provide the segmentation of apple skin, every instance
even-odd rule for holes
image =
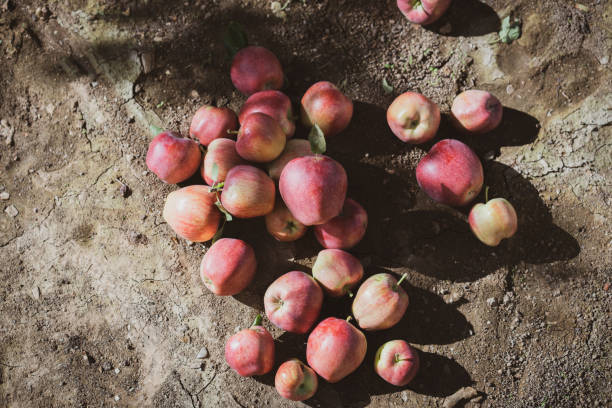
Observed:
[[[378,349],[375,356],[374,367],[376,373],[389,383],[396,386],[404,386],[411,382],[418,372],[420,365],[419,353],[414,349],[404,340],[393,340],[385,343]]]
[[[265,222],[267,231],[277,240],[281,242],[289,242],[294,241],[302,237],[307,232],[307,227],[305,226],[296,219],[281,200],[277,198],[274,210],[265,216]]]
[[[499,125],[502,119],[503,113],[503,106],[497,97],[486,91],[478,90],[467,90],[458,95],[453,102],[451,110],[451,117],[453,125],[459,130],[467,134],[483,134],[491,131]]]
[[[201,185],[191,185],[172,192],[167,196],[163,211],[163,218],[174,231],[183,238],[195,242],[204,242],[212,239],[218,228],[221,217],[221,213],[215,204],[217,196],[209,191],[209,186]]]
[[[269,162],[275,159],[281,154],[285,147],[286,141],[286,136],[276,120],[265,114],[257,112],[249,115],[243,122],[238,134],[236,145],[236,150],[239,156],[246,160],[259,163],[264,163]]]
[[[262,316],[258,316],[253,325],[249,329],[244,329],[230,337],[226,343],[225,348],[225,358],[228,365],[243,377],[259,375],[263,375],[271,371],[274,365],[274,356],[275,352],[274,339],[266,329],[260,324]]]
[[[340,297],[349,294],[352,296],[351,290],[355,287],[362,278],[364,273],[363,268],[359,260],[349,253],[339,249],[327,249],[320,251],[312,268],[312,275],[330,297]]]
[[[290,99],[282,92],[275,90],[268,90],[255,93],[248,98],[244,104],[239,114],[239,122],[243,123],[250,114],[258,112],[265,114],[276,120],[285,134],[287,139],[293,137],[296,128],[293,115],[292,105]]]
[[[239,239],[223,238],[215,242],[207,251],[202,260],[200,268],[200,276],[206,287],[216,295],[225,296],[235,295],[245,289],[250,283],[255,275],[257,264],[254,251],[247,243]]]
[[[315,236],[318,241],[323,247],[333,249],[347,249],[351,248],[361,241],[366,232],[368,221],[367,213],[363,207],[355,201],[349,198],[346,198],[341,214],[333,218],[325,224],[314,226],[314,232]]]
[[[419,162],[416,169],[416,176],[418,184],[427,195],[435,201],[444,204],[457,207],[466,205],[476,197],[482,188],[484,178],[482,164],[474,152],[466,145],[458,140],[446,139],[435,144],[425,156]]]
[[[323,224],[340,214],[346,197],[347,185],[347,176],[343,167],[336,161],[326,156],[318,155],[297,158],[289,162],[282,171],[279,183],[279,190],[284,202],[298,221],[307,226]]]
[[[318,378],[315,372],[301,361],[294,358],[283,363],[278,369],[275,378],[275,387],[278,393],[284,398],[294,401],[302,401],[310,398],[316,393],[318,386]]]
[[[256,46],[248,46],[237,52],[233,59],[230,72],[232,82],[239,91],[248,96],[261,91],[273,89],[274,90],[282,88],[284,80],[284,74],[279,60],[273,53],[264,47]]]
[[[389,107],[387,111],[387,121],[389,126],[392,131],[401,141],[413,144],[418,144],[426,142],[432,139],[437,133],[440,123],[441,117],[439,108],[435,103],[422,94],[414,92],[407,92],[398,96]]]
[[[336,383],[356,370],[364,360],[367,349],[367,343],[365,335],[354,326],[345,320],[332,317],[329,317],[318,324],[308,337],[306,354],[308,364],[320,376],[331,383]]]
[[[496,198],[484,203],[477,203],[471,210],[468,219],[471,230],[480,241],[489,246],[497,246],[502,239],[511,237],[516,233],[518,224],[517,217],[515,210],[510,202],[503,198]]]
[[[362,329],[369,331],[381,330],[389,328],[393,326],[399,322],[403,316],[409,304],[409,297],[398,282],[392,275],[385,273],[379,273],[368,278],[359,288],[353,302],[352,309],[353,314],[357,322]]]
[[[308,89],[302,98],[301,103],[301,117],[303,125],[309,128],[316,124],[320,127],[326,138],[333,136],[343,131],[349,124],[353,114],[353,102],[346,96],[331,82],[322,81],[314,84]]]
[[[438,20],[446,11],[451,4],[451,0],[397,0],[397,6],[407,19],[413,23],[421,25],[428,25]]]
[[[238,154],[235,147],[236,142],[230,139],[221,138],[213,140],[208,146],[201,169],[201,174],[206,183],[211,186],[216,182],[222,182],[224,181],[229,170],[237,165],[246,164],[246,163]],[[213,170],[213,166],[216,162],[218,170],[217,180],[212,179]]]
[[[225,108],[221,108],[205,105],[196,111],[192,120],[190,127],[190,136],[199,140],[200,144],[207,146],[214,140],[220,138],[226,138],[230,137],[227,131],[235,131],[238,127],[238,121],[236,115],[231,109]]]
[[[200,166],[201,158],[201,153],[197,143],[189,138],[183,138],[170,131],[165,131],[157,135],[150,143],[146,158],[146,164],[149,170],[155,174],[163,181],[169,184],[175,184],[183,181],[189,178],[197,171]]]
[[[275,180],[279,180],[282,171],[288,162],[296,158],[313,155],[309,141],[302,139],[293,139],[287,141],[285,148],[279,157],[270,163],[268,165],[268,172],[271,178]]]
[[[266,173],[259,169],[248,165],[238,165],[229,170],[226,177],[220,199],[222,204],[225,209],[238,218],[251,218],[265,215],[273,211],[275,200],[275,186],[273,180],[268,177]]]
[[[266,315],[270,321],[278,327],[286,331],[301,334],[306,333],[311,327],[318,317],[323,301],[323,293],[321,288],[312,277],[300,271],[291,271],[277,278],[267,289],[264,296],[264,303]]]

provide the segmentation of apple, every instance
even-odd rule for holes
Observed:
[[[516,233],[518,224],[517,217],[515,210],[510,202],[503,198],[496,198],[485,202],[485,204],[481,203],[476,204],[470,211],[468,219],[470,227],[472,231],[480,241],[489,246],[497,246],[502,239],[511,237]]]
[[[262,317],[259,314],[250,328],[244,329],[230,337],[226,343],[225,348],[225,359],[229,366],[236,371],[239,375],[244,377],[248,376],[263,375],[271,371],[274,365],[274,356],[275,352],[274,339],[270,334],[261,324]]]
[[[320,284],[327,294],[333,297],[339,297],[348,294],[352,297],[353,295],[351,291],[363,277],[363,268],[359,260],[349,253],[339,249],[326,249],[320,251],[312,268],[312,274],[316,281]]]
[[[374,366],[376,373],[389,383],[396,386],[404,386],[411,382],[418,372],[420,364],[418,353],[405,340],[393,340],[385,343],[377,350],[375,357]]]
[[[316,238],[321,245],[326,248],[339,249],[347,249],[351,248],[361,241],[366,232],[368,220],[367,213],[363,207],[354,200],[346,198],[341,214],[333,218],[324,224],[314,226],[314,233]]]
[[[247,287],[254,277],[257,265],[254,250],[245,242],[239,239],[223,238],[215,242],[207,251],[202,260],[200,268],[200,275],[202,280],[207,288],[217,295],[224,296],[234,295],[240,292]]]
[[[184,181],[190,177],[198,170],[201,160],[201,153],[197,143],[189,138],[183,138],[170,131],[165,131],[160,133],[150,142],[146,158],[146,164],[149,170],[155,174],[163,181],[169,184],[174,184]]]
[[[239,120],[242,125],[247,117],[253,113],[257,112],[265,114],[276,120],[285,134],[287,139],[291,138],[294,134],[295,130],[295,126],[291,100],[283,93],[276,90],[268,90],[255,93],[248,98],[244,104],[239,114]]]
[[[344,130],[349,124],[353,114],[353,102],[346,96],[331,82],[322,81],[314,84],[308,89],[302,98],[301,103],[301,115],[302,123],[309,128],[316,124],[320,127],[326,137],[334,136]]]
[[[268,172],[271,178],[278,180],[286,164],[295,158],[313,155],[309,141],[302,139],[293,139],[287,141],[285,148],[279,157],[270,163],[268,165]]]
[[[264,47],[256,46],[248,46],[237,52],[233,59],[230,72],[232,82],[239,91],[248,96],[261,91],[273,89],[280,89],[284,81],[284,74],[280,63],[277,57],[270,51]]]
[[[261,163],[269,162],[277,158],[282,152],[285,147],[286,141],[286,136],[276,120],[265,114],[256,112],[249,115],[243,122],[238,133],[236,145],[236,150],[239,156],[246,160]]]
[[[392,275],[385,273],[379,273],[370,277],[359,287],[352,306],[352,311],[358,324],[362,329],[370,331],[387,329],[393,326],[399,322],[403,316],[409,304],[409,297],[401,286],[401,282],[406,278],[407,274],[404,274],[398,282]]]
[[[281,200],[277,199],[274,210],[265,216],[265,222],[267,231],[277,240],[283,242],[287,242],[294,241],[302,237],[308,229],[294,217]]]
[[[388,108],[387,113],[387,121],[389,126],[392,131],[401,141],[413,144],[418,144],[426,142],[432,139],[437,133],[441,121],[440,111],[437,105],[425,96],[419,93],[413,92],[406,92],[397,97]]]
[[[224,181],[229,170],[238,165],[247,163],[237,154],[235,146],[236,142],[230,139],[221,138],[213,140],[208,146],[201,169],[201,174],[206,183],[211,186],[216,182],[218,183]],[[213,168],[216,163],[217,167],[217,179],[213,179]]]
[[[330,317],[318,324],[308,337],[306,354],[308,363],[318,375],[331,383],[336,383],[357,369],[364,360],[367,349],[367,343],[365,335],[346,320]]]
[[[323,224],[340,214],[346,197],[347,183],[347,176],[343,167],[336,161],[326,156],[319,155],[296,158],[289,162],[282,171],[279,183],[279,191],[290,212],[303,224],[307,226]]]
[[[489,132],[497,127],[501,123],[503,112],[503,107],[498,98],[488,92],[480,90],[467,90],[458,95],[454,100],[452,105],[451,112],[452,122],[456,128],[465,133],[470,134],[483,134]]]
[[[229,138],[228,131],[235,131],[238,127],[238,123],[236,115],[231,109],[225,108],[221,108],[205,105],[196,111],[190,126],[190,136],[199,140],[200,144],[207,146],[214,140],[220,138]]]
[[[464,206],[474,199],[481,190],[484,178],[482,164],[474,152],[466,145],[458,140],[446,139],[435,144],[430,150],[419,162],[416,169],[416,175],[417,181],[422,190],[431,198],[436,201],[451,206]]]
[[[274,209],[275,197],[275,185],[272,179],[268,177],[266,173],[255,167],[247,165],[238,165],[229,170],[226,176],[221,197],[221,203],[226,210],[233,215],[239,218],[251,218],[265,215],[269,213]]]
[[[282,329],[290,332],[302,334],[306,333],[311,327],[318,317],[323,301],[323,293],[320,287],[312,277],[300,271],[291,271],[277,278],[267,289],[264,296],[264,303],[266,315],[271,322]]]
[[[216,195],[210,192],[208,186],[200,185],[191,185],[172,192],[167,196],[163,211],[163,218],[174,231],[176,233],[183,238],[193,242],[204,242],[210,240],[214,236],[217,231],[221,217],[221,213],[215,204],[216,200]]]
[[[278,393],[284,398],[294,401],[302,401],[310,398],[316,393],[318,386],[318,378],[315,372],[301,361],[294,358],[283,363],[278,369],[275,378],[275,387]]]
[[[413,23],[423,25],[428,25],[439,19],[446,11],[451,4],[451,0],[397,0],[397,6],[407,19]]]

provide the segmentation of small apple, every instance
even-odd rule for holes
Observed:
[[[279,179],[283,169],[287,163],[296,158],[300,157],[313,155],[309,141],[302,139],[293,139],[287,141],[285,148],[279,157],[270,163],[268,165],[268,172],[271,178],[275,180]]]
[[[516,233],[518,224],[516,212],[510,202],[503,198],[496,198],[486,202],[485,204],[481,203],[476,204],[470,211],[468,219],[470,227],[472,231],[480,241],[489,246],[497,246],[502,239],[511,237]]]
[[[200,276],[207,288],[217,295],[224,296],[234,295],[240,292],[247,287],[254,277],[257,265],[254,250],[245,242],[239,239],[223,238],[215,242],[207,251],[202,260],[200,268]]]
[[[398,323],[404,315],[409,303],[408,295],[400,285],[407,275],[405,273],[398,282],[392,275],[385,273],[381,273],[373,275],[369,278],[359,287],[352,306],[353,315],[362,329],[370,331],[387,329]]]
[[[202,145],[207,146],[214,140],[220,138],[229,138],[228,131],[235,131],[238,127],[238,122],[235,114],[231,109],[225,108],[219,108],[206,105],[197,110],[192,120],[190,128],[190,134],[192,138],[197,138]]]
[[[411,382],[418,372],[420,364],[418,353],[405,340],[394,340],[384,343],[377,351],[375,357],[374,366],[376,373],[382,377],[386,381],[395,386],[404,386]]]
[[[326,138],[333,136],[343,131],[349,124],[353,114],[353,102],[346,96],[331,82],[322,81],[316,83],[309,88],[304,95],[301,101],[301,118],[304,125],[309,128],[316,124],[320,127]]]
[[[265,311],[268,318],[275,325],[284,330],[295,333],[303,334],[307,332],[318,317],[323,301],[323,293],[320,287],[312,277],[300,271],[291,271],[277,278],[267,289],[264,296]]]
[[[265,216],[265,222],[267,231],[275,238],[279,241],[284,242],[294,241],[302,237],[308,229],[294,217],[281,200],[277,198],[274,210]]]
[[[308,337],[306,354],[308,364],[320,376],[331,383],[336,383],[347,376],[358,368],[364,360],[367,349],[367,343],[365,335],[346,320],[330,317],[318,324]]]
[[[284,76],[283,71],[280,63],[277,57],[270,51],[264,47],[256,46],[248,46],[237,52],[233,59],[230,71],[232,83],[239,91],[248,96],[261,91],[273,89],[279,89],[283,86]]]
[[[458,140],[446,139],[435,144],[430,150],[419,162],[416,169],[416,175],[417,181],[422,190],[432,199],[443,204],[454,206],[462,206],[467,204],[475,198],[481,190],[484,178],[482,164],[474,152],[466,145]]]
[[[155,174],[163,181],[169,184],[173,184],[181,182],[189,178],[198,170],[201,160],[201,153],[197,143],[189,138],[183,138],[170,131],[165,131],[160,133],[150,142],[146,158],[146,164],[149,170]]]
[[[318,386],[318,378],[315,372],[301,361],[294,358],[283,363],[278,369],[275,378],[275,387],[278,393],[284,398],[295,401],[302,401],[310,398],[316,393]]]
[[[326,249],[320,251],[312,268],[312,274],[316,281],[320,284],[327,294],[333,297],[339,297],[348,294],[352,297],[353,295],[351,291],[363,277],[363,268],[359,260],[349,253],[339,249]]]
[[[456,128],[465,133],[470,134],[483,134],[489,132],[494,129],[500,124],[503,114],[503,107],[498,98],[488,92],[480,90],[467,90],[458,95],[454,100],[452,105],[451,112],[452,122]]]
[[[191,185],[172,192],[167,196],[163,211],[163,218],[174,231],[183,238],[195,242],[204,242],[210,240],[214,236],[217,231],[221,217],[221,213],[215,204],[216,200],[216,195],[210,192],[208,186],[200,185]]]
[[[236,142],[230,139],[221,138],[213,140],[208,146],[201,169],[201,175],[208,185],[212,186],[215,182],[219,183],[224,181],[229,170],[238,165],[247,163],[237,154],[235,146]],[[217,166],[217,177],[216,181],[213,176],[213,170],[215,163]]]
[[[318,155],[297,158],[289,162],[282,171],[279,183],[279,190],[284,202],[295,218],[306,226],[323,224],[340,214],[345,201],[347,186],[347,176],[343,167],[336,161],[326,156]]]
[[[294,134],[295,130],[295,126],[291,100],[283,93],[276,90],[268,90],[255,93],[248,98],[244,104],[239,114],[239,120],[242,124],[250,114],[257,112],[265,114],[276,120],[285,134],[287,139],[291,138]]]
[[[275,197],[275,185],[272,179],[268,177],[266,173],[255,167],[247,165],[238,165],[229,170],[226,177],[221,195],[221,203],[226,210],[233,215],[239,218],[251,218],[265,215],[269,213],[274,209]]]
[[[269,162],[277,158],[282,152],[285,147],[286,141],[286,136],[276,120],[266,114],[255,112],[246,117],[239,130],[236,145],[236,150],[239,156],[246,160],[261,163]]]
[[[428,25],[438,20],[446,11],[451,4],[451,0],[397,0],[397,6],[407,19],[413,23],[423,25]]]
[[[250,328],[244,329],[230,337],[226,343],[225,348],[225,359],[229,366],[236,371],[239,375],[244,377],[248,376],[263,375],[271,371],[274,365],[274,356],[275,352],[274,339],[266,329],[261,324],[262,318],[259,314]]]
[[[324,224],[314,226],[314,233],[316,238],[321,245],[326,248],[337,249],[349,249],[356,245],[364,236],[367,228],[368,218],[367,213],[363,207],[354,200],[346,198],[341,214],[333,218]]]
[[[418,144],[426,142],[432,139],[436,134],[438,130],[441,118],[438,106],[432,101],[422,94],[414,92],[406,92],[397,97],[389,107],[387,111],[387,122],[393,133],[402,141],[413,144]]]

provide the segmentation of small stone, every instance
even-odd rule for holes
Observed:
[[[8,200],[10,198],[10,194],[8,192],[4,191],[5,192],[0,193],[0,200]]]
[[[407,402],[408,400],[408,396],[407,392],[403,391],[405,392],[402,392],[401,397],[403,402]]]
[[[190,92],[190,96],[195,99],[195,98],[199,98],[200,96],[198,91],[194,89]]]
[[[115,395],[114,398],[115,401],[119,401],[120,400],[120,396],[119,395]]]
[[[119,190],[120,190],[120,193],[123,198],[128,198],[132,193],[131,189],[127,185],[122,183]]]
[[[147,74],[153,71],[154,67],[154,54],[150,52],[143,52],[140,57],[142,68],[144,74]]]
[[[513,86],[513,85],[509,84],[506,88],[506,91],[508,95],[511,95],[514,91],[515,90]]]
[[[603,56],[599,61],[601,65],[607,65],[609,61],[609,56],[607,55],[605,56]]]
[[[205,359],[209,355],[206,347],[202,347],[196,357],[196,359]]]
[[[453,304],[457,302],[462,299],[463,295],[459,292],[454,290],[449,294],[444,296],[443,299],[444,300],[446,304]]]
[[[11,217],[15,217],[20,213],[14,205],[10,205],[5,208],[5,213],[9,215]]]
[[[40,288],[36,286],[33,288],[32,289],[32,294],[33,298],[37,300],[39,299],[41,294],[40,292]]]
[[[84,354],[83,357],[84,362],[88,365],[91,363],[91,360],[89,355],[88,354]]]
[[[115,368],[114,372],[116,373],[114,374],[119,374],[120,373],[120,369],[119,368]]]
[[[491,297],[486,300],[487,304],[491,307],[494,307],[497,303],[497,301],[495,297]]]
[[[101,367],[102,371],[109,371],[113,368],[112,367],[111,363],[107,361],[108,362],[104,362]]]

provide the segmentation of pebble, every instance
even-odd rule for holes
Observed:
[[[116,373],[114,374],[119,374],[120,373],[120,369],[119,368],[115,368],[114,372]]]
[[[197,90],[193,89],[190,93],[191,97],[194,98],[199,98],[200,96]]]
[[[40,288],[36,286],[33,288],[32,289],[32,295],[34,299],[39,299],[41,294],[40,292]]]
[[[496,298],[492,297],[486,300],[487,304],[491,307],[495,306],[497,303],[497,302]]]
[[[8,192],[4,191],[5,192],[0,193],[0,200],[8,200],[10,198],[10,194]]]
[[[205,359],[209,355],[208,351],[206,347],[202,347],[196,357],[196,359]]]
[[[120,396],[119,395],[115,395],[114,397],[115,401],[119,401],[120,400]]]
[[[506,304],[510,302],[513,296],[512,297],[512,292],[506,292],[503,297],[503,304]]]
[[[109,371],[113,368],[112,367],[111,363],[107,361],[108,362],[104,362],[101,367],[103,371]]]
[[[14,205],[10,205],[5,208],[5,213],[9,215],[11,217],[15,217],[20,213]]]
[[[511,95],[514,91],[515,90],[513,86],[513,85],[509,84],[506,88],[506,91],[508,95]]]

